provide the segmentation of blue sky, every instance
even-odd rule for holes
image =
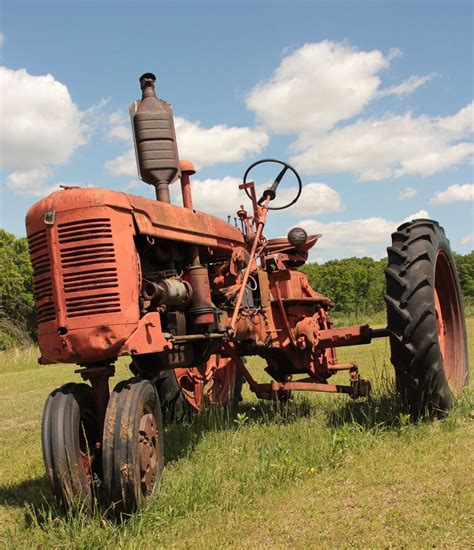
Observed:
[[[60,183],[109,188],[152,197],[150,187],[136,180],[127,117],[128,104],[139,97],[138,77],[144,72],[156,73],[158,95],[172,103],[175,114],[180,155],[199,166],[193,187],[197,207],[224,217],[235,212],[241,200],[236,187],[248,163],[267,156],[290,161],[301,173],[305,188],[301,201],[287,212],[271,214],[267,230],[269,236],[284,235],[292,225],[302,225],[311,232],[324,233],[311,258],[319,260],[356,255],[383,256],[391,232],[400,222],[415,215],[439,220],[444,226],[454,249],[464,254],[473,248],[473,2],[97,2],[2,2],[1,79],[2,196],[1,227],[18,235],[24,235],[24,216],[28,207]],[[290,196],[292,181],[287,181],[281,197]],[[263,184],[270,174],[261,172],[256,182]]]

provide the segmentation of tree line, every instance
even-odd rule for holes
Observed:
[[[356,321],[362,320],[366,317],[384,310],[385,279],[384,272],[387,262],[385,258],[377,261],[368,257],[359,258],[353,257],[339,260],[332,260],[322,264],[314,263],[307,264],[301,268],[307,275],[310,283],[315,289],[331,298],[335,304],[334,316],[349,316]],[[456,264],[462,291],[466,305],[471,309],[474,299],[474,250],[465,255],[453,254]]]
[[[336,305],[334,312],[335,316],[347,316],[355,321],[363,321],[366,317],[385,309],[384,299],[385,287],[384,269],[386,265],[386,259],[354,258],[332,260],[322,264],[310,263],[300,268],[307,274],[310,284],[318,291],[331,298]],[[36,342],[37,337],[36,328],[36,317],[33,298],[32,271],[26,238],[20,238],[0,229],[0,350]],[[465,255],[454,254],[463,294],[468,304],[474,304],[474,250]]]

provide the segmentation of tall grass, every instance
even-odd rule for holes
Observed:
[[[474,408],[474,392],[470,388],[456,401],[454,409],[446,420],[432,424],[424,421],[412,422],[394,389],[392,369],[389,364],[387,345],[380,340],[371,347],[344,350],[344,354],[356,355],[363,374],[371,378],[374,390],[370,399],[353,401],[344,396],[309,395],[299,396],[286,404],[257,401],[244,386],[244,400],[234,418],[227,409],[212,409],[180,424],[172,424],[165,429],[165,449],[166,465],[160,494],[146,509],[121,522],[115,520],[106,506],[98,507],[90,514],[84,512],[63,514],[54,502],[44,477],[39,444],[39,420],[44,399],[49,390],[72,377],[73,366],[37,366],[34,348],[25,355],[13,352],[3,356],[9,363],[0,367],[0,375],[10,369],[2,380],[0,396],[16,395],[14,419],[20,423],[36,418],[34,427],[22,432],[10,430],[10,409],[0,407],[0,512],[0,547],[85,548],[136,548],[186,546],[188,538],[198,547],[238,546],[239,536],[227,523],[234,516],[243,524],[257,527],[263,516],[271,518],[275,504],[282,503],[295,487],[321,484],[332,476],[346,478],[348,484],[357,484],[359,474],[352,473],[352,465],[383,446],[403,452],[403,456],[385,455],[383,464],[389,472],[395,461],[406,460],[415,469],[421,441],[425,441],[424,452],[430,452],[434,465],[446,442],[442,434],[453,434],[454,439],[467,437],[470,413]],[[462,511],[452,515],[448,503],[442,520],[452,530],[458,518],[462,529]],[[410,525],[395,522],[396,529],[409,537]],[[357,515],[347,519],[363,531],[366,527]],[[253,373],[261,372],[261,366],[255,359],[248,364]],[[314,509],[305,521],[317,521],[318,510]],[[451,472],[447,466],[445,476],[464,476],[465,472]],[[416,502],[409,503],[421,513],[429,511]],[[208,533],[214,529],[229,539],[219,539]],[[119,376],[128,376],[122,363]],[[204,529],[208,534],[200,538]]]
[[[1,373],[12,372],[19,372],[32,369],[39,367],[38,362],[38,358],[40,354],[37,346],[32,345],[20,348],[18,346],[5,351],[0,351],[0,369]]]

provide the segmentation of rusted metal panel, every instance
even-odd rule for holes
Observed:
[[[152,201],[139,197],[129,195],[128,197],[138,229],[139,233],[173,241],[194,244],[200,246],[212,247],[222,251],[231,250],[234,246],[243,245],[245,241],[241,231],[222,220],[211,215],[170,204]]]
[[[127,354],[135,354],[158,353],[171,349],[172,345],[164,336],[162,331],[160,314],[156,312],[144,315],[140,320],[136,329],[122,346],[119,353],[120,355]]]
[[[104,360],[116,356],[123,343],[135,329],[139,319],[138,301],[140,280],[140,267],[133,239],[135,231],[130,209],[121,195],[99,190],[70,189],[54,193],[35,205],[27,214],[27,233],[34,270],[33,278],[37,308],[39,313],[39,343],[42,354],[42,362],[82,362]],[[115,201],[118,207],[108,204]]]

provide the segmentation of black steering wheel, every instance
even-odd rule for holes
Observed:
[[[302,182],[300,177],[296,170],[289,164],[279,160],[273,159],[264,159],[256,162],[249,166],[244,174],[243,183],[247,184],[247,177],[250,171],[256,166],[265,163],[276,163],[282,165],[283,169],[278,174],[270,188],[266,189],[263,193],[261,198],[257,201],[260,206],[268,197],[272,200],[274,200],[276,196],[276,192],[279,185],[285,174],[289,169],[295,176],[298,183],[298,190],[294,199],[286,205],[278,207],[269,207],[269,210],[280,210],[288,208],[297,202],[302,192]],[[247,196],[251,198],[249,191],[245,189]]]

